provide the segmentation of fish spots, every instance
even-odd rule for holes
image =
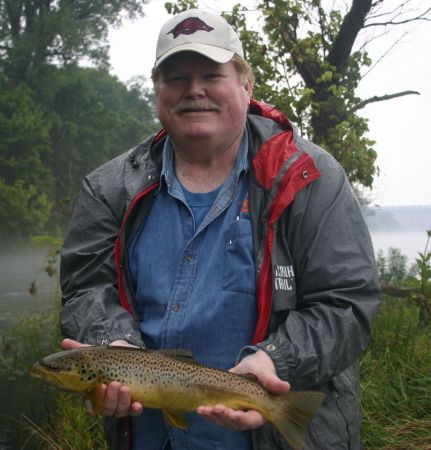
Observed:
[[[81,385],[93,385],[97,383],[107,384],[116,381],[130,388],[134,399],[147,406],[164,409],[166,405],[176,404],[180,410],[188,411],[193,410],[203,402],[209,404],[220,401],[239,409],[255,407],[257,402],[264,404],[273,400],[260,385],[249,379],[220,370],[207,367],[196,363],[187,352],[165,350],[161,351],[101,346],[85,348],[73,353],[64,352],[62,357],[52,355],[56,361],[56,366],[69,371],[71,375],[76,374]]]

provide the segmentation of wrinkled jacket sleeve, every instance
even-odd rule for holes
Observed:
[[[89,344],[105,344],[122,338],[137,345],[142,345],[138,325],[129,313],[120,306],[118,293],[114,251],[115,242],[120,226],[122,218],[110,208],[109,203],[103,195],[96,193],[89,178],[85,178],[70,222],[70,226],[63,245],[61,260],[61,284],[63,295],[63,305],[61,313],[61,330],[63,335]]]
[[[258,345],[274,359],[280,377],[289,380],[295,388],[311,388],[323,385],[354,363],[369,343],[371,332],[371,324],[380,300],[380,291],[371,239],[356,198],[342,168],[331,156],[306,141],[301,142],[312,155],[321,174],[320,178],[299,192],[289,210],[285,226],[296,277],[297,299],[296,307],[291,310],[282,324],[271,330],[267,340]]]

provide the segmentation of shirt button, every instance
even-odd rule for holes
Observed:
[[[302,176],[303,179],[307,179],[309,175],[308,172],[309,171],[303,171]]]
[[[334,399],[337,399],[338,397],[338,393],[334,391],[331,393],[331,397]]]
[[[265,347],[267,351],[272,352],[276,350],[276,349],[275,345],[271,344],[267,344],[269,345],[265,345],[267,346]]]
[[[187,262],[191,262],[193,260],[193,256],[191,255],[187,255],[185,258],[185,259]]]
[[[174,312],[178,312],[181,308],[181,306],[177,303],[175,304],[174,304],[172,308],[173,308]]]

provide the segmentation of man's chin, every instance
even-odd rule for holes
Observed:
[[[181,131],[178,133],[170,133],[172,138],[174,142],[186,141],[190,144],[196,141],[208,140],[212,138],[215,134],[214,129],[204,125],[200,124],[195,124],[195,126],[189,123],[178,129]]]

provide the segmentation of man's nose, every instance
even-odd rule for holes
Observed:
[[[201,79],[197,77],[191,77],[188,84],[187,89],[187,95],[192,98],[200,97],[205,96],[205,85],[202,79]]]

